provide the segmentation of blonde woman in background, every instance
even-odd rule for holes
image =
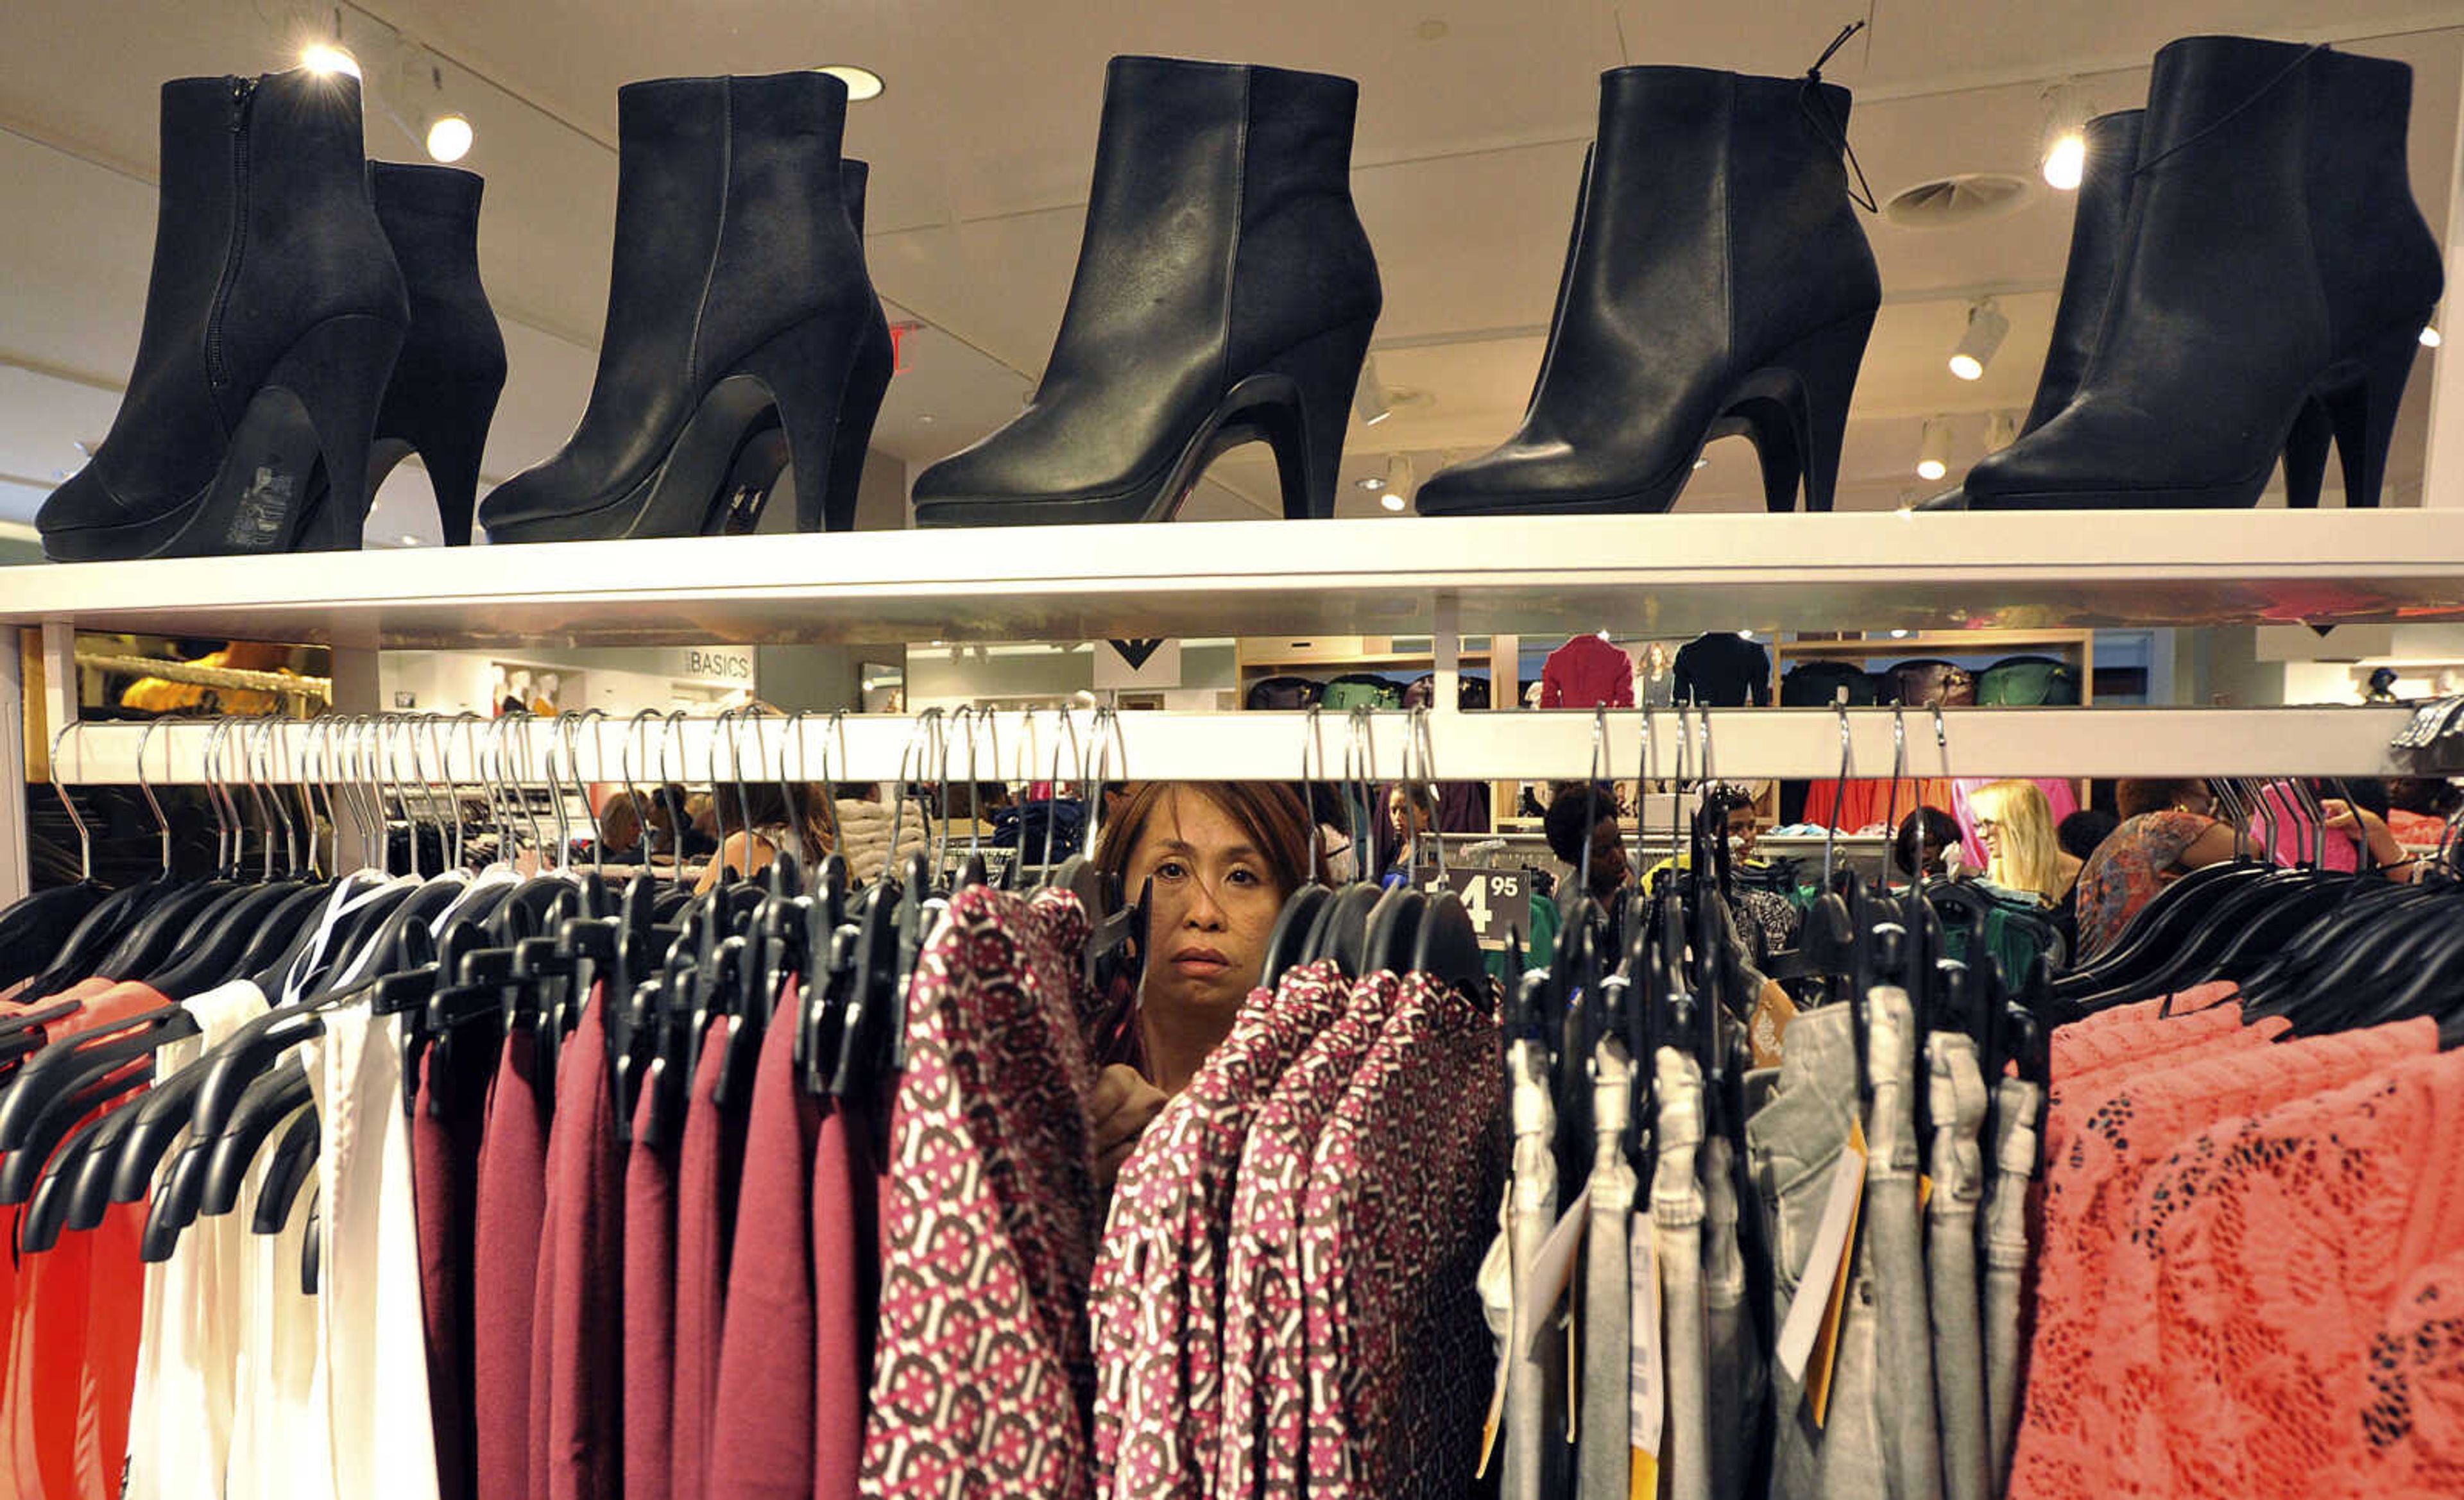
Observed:
[[[1976,789],[1969,798],[1977,836],[1990,857],[1985,879],[2008,891],[2035,896],[2048,907],[2062,907],[2069,901],[2084,862],[2059,848],[2049,800],[2033,781],[2004,779]]]

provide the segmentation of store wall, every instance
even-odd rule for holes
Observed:
[[[1061,699],[1093,692],[1093,651],[1085,645],[976,648],[918,647],[907,652],[907,687],[910,709],[933,706],[952,707],[983,700]],[[1208,711],[1238,704],[1239,681],[1238,649],[1232,642],[1184,642],[1180,685],[1161,691],[1166,709]]]

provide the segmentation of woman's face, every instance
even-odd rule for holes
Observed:
[[[1264,854],[1235,820],[1205,795],[1177,788],[1158,801],[1130,855],[1125,891],[1134,893],[1152,883],[1149,915],[1150,955],[1142,993],[1143,1004],[1235,1008],[1259,982],[1266,944],[1284,901]]]
[[[1398,838],[1408,838],[1418,832],[1426,832],[1432,826],[1432,820],[1425,806],[1417,804],[1407,791],[1399,787],[1390,790],[1387,805],[1390,827]]]
[[[1996,818],[1980,815],[1975,820],[1975,829],[1979,843],[1984,849],[1989,859],[1999,858],[2001,851],[2000,823]]]

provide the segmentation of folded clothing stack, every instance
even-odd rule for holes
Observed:
[[[887,865],[913,852],[923,852],[926,848],[926,829],[923,818],[912,810],[897,830],[897,849],[891,849],[894,809],[887,805],[869,801],[840,800],[834,804],[841,833],[840,852],[847,859],[851,875],[859,882],[869,882],[878,876]]]

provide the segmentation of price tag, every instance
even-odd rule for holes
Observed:
[[[1656,1496],[1659,1457],[1665,1416],[1660,1284],[1653,1222],[1648,1213],[1635,1212],[1629,1224],[1629,1423],[1631,1496]]]
[[[1850,1140],[1836,1163],[1824,1210],[1803,1275],[1776,1340],[1775,1357],[1792,1378],[1802,1382],[1817,1426],[1826,1420],[1831,1370],[1853,1265],[1853,1246],[1865,1178],[1867,1148],[1859,1122],[1851,1121]]]
[[[1416,871],[1416,881],[1428,895],[1451,890],[1463,902],[1471,918],[1483,949],[1505,951],[1517,929],[1528,932],[1529,926],[1528,872],[1517,871],[1450,868],[1441,874],[1432,866]]]

